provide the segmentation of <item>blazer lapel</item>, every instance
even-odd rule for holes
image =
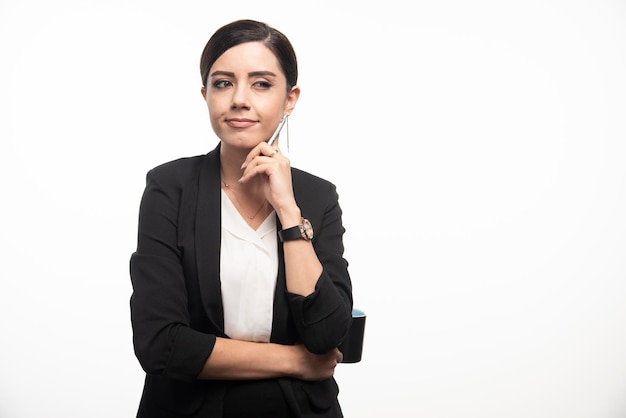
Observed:
[[[221,199],[220,148],[219,144],[214,150],[208,153],[203,162],[199,172],[198,187],[198,197],[196,213],[195,246],[198,278],[203,305],[210,320],[223,332],[224,328],[224,319],[221,293],[220,270],[221,226]],[[291,322],[287,319],[290,315],[287,301],[282,242],[278,242],[279,268],[276,287],[273,314],[274,318],[271,336],[271,341],[286,343],[291,342],[295,331]],[[282,228],[277,216],[277,229]]]
[[[198,183],[198,198],[196,214],[196,258],[201,297],[210,320],[222,330],[224,329],[223,307],[221,294],[220,273],[221,219],[220,151],[219,144],[214,150],[207,154],[200,169]]]
[[[283,250],[283,246],[279,239],[277,239],[278,253],[278,259],[279,259],[277,280],[274,297],[273,314],[273,322],[270,340],[273,342],[284,343],[289,343],[290,341],[289,337],[290,333],[289,327],[290,321],[286,319],[289,317],[289,309],[286,297],[286,282]],[[281,230],[281,226],[277,216],[276,215],[277,230]]]

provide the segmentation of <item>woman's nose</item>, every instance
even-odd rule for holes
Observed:
[[[249,98],[249,93],[247,87],[242,85],[238,85],[237,87],[233,89],[233,93],[231,105],[232,109],[242,108],[246,108],[246,109],[250,107]]]

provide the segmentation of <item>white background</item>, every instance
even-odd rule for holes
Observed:
[[[135,245],[139,201],[147,169],[174,158],[205,153],[216,145],[200,93],[199,58],[207,38],[221,25],[240,17],[264,20],[289,36],[299,56],[302,96],[289,125],[291,163],[336,183],[344,213],[346,253],[353,277],[355,305],[368,313],[363,361],[337,368],[346,418],[414,417],[435,418],[624,418],[626,405],[626,2],[617,0],[443,1],[320,1],[308,4],[278,1],[33,1],[1,0],[0,5],[0,180],[2,233],[0,255],[0,418],[62,417],[134,417],[144,377],[132,350],[128,302],[131,290],[127,264]]]

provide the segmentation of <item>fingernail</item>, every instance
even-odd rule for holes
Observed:
[[[245,160],[244,162],[240,168],[243,169],[246,167],[247,163]]]

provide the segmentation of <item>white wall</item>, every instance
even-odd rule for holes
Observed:
[[[0,181],[2,230],[0,276],[0,416],[9,418],[54,417],[133,417],[144,377],[132,351],[128,304],[131,290],[127,263],[135,244],[137,213],[146,170],[164,161],[208,151],[216,145],[200,95],[199,55],[207,39],[222,24],[241,17],[265,20],[289,35],[300,58],[302,97],[290,122],[292,164],[333,180],[339,189],[347,233],[345,238],[354,284],[355,305],[368,313],[366,345],[361,364],[341,365],[336,373],[346,418],[413,417],[436,418],[622,418],[626,413],[626,77],[626,6],[623,1],[454,1],[316,2],[309,5],[278,0],[237,2],[117,0],[102,1],[0,1]]]

